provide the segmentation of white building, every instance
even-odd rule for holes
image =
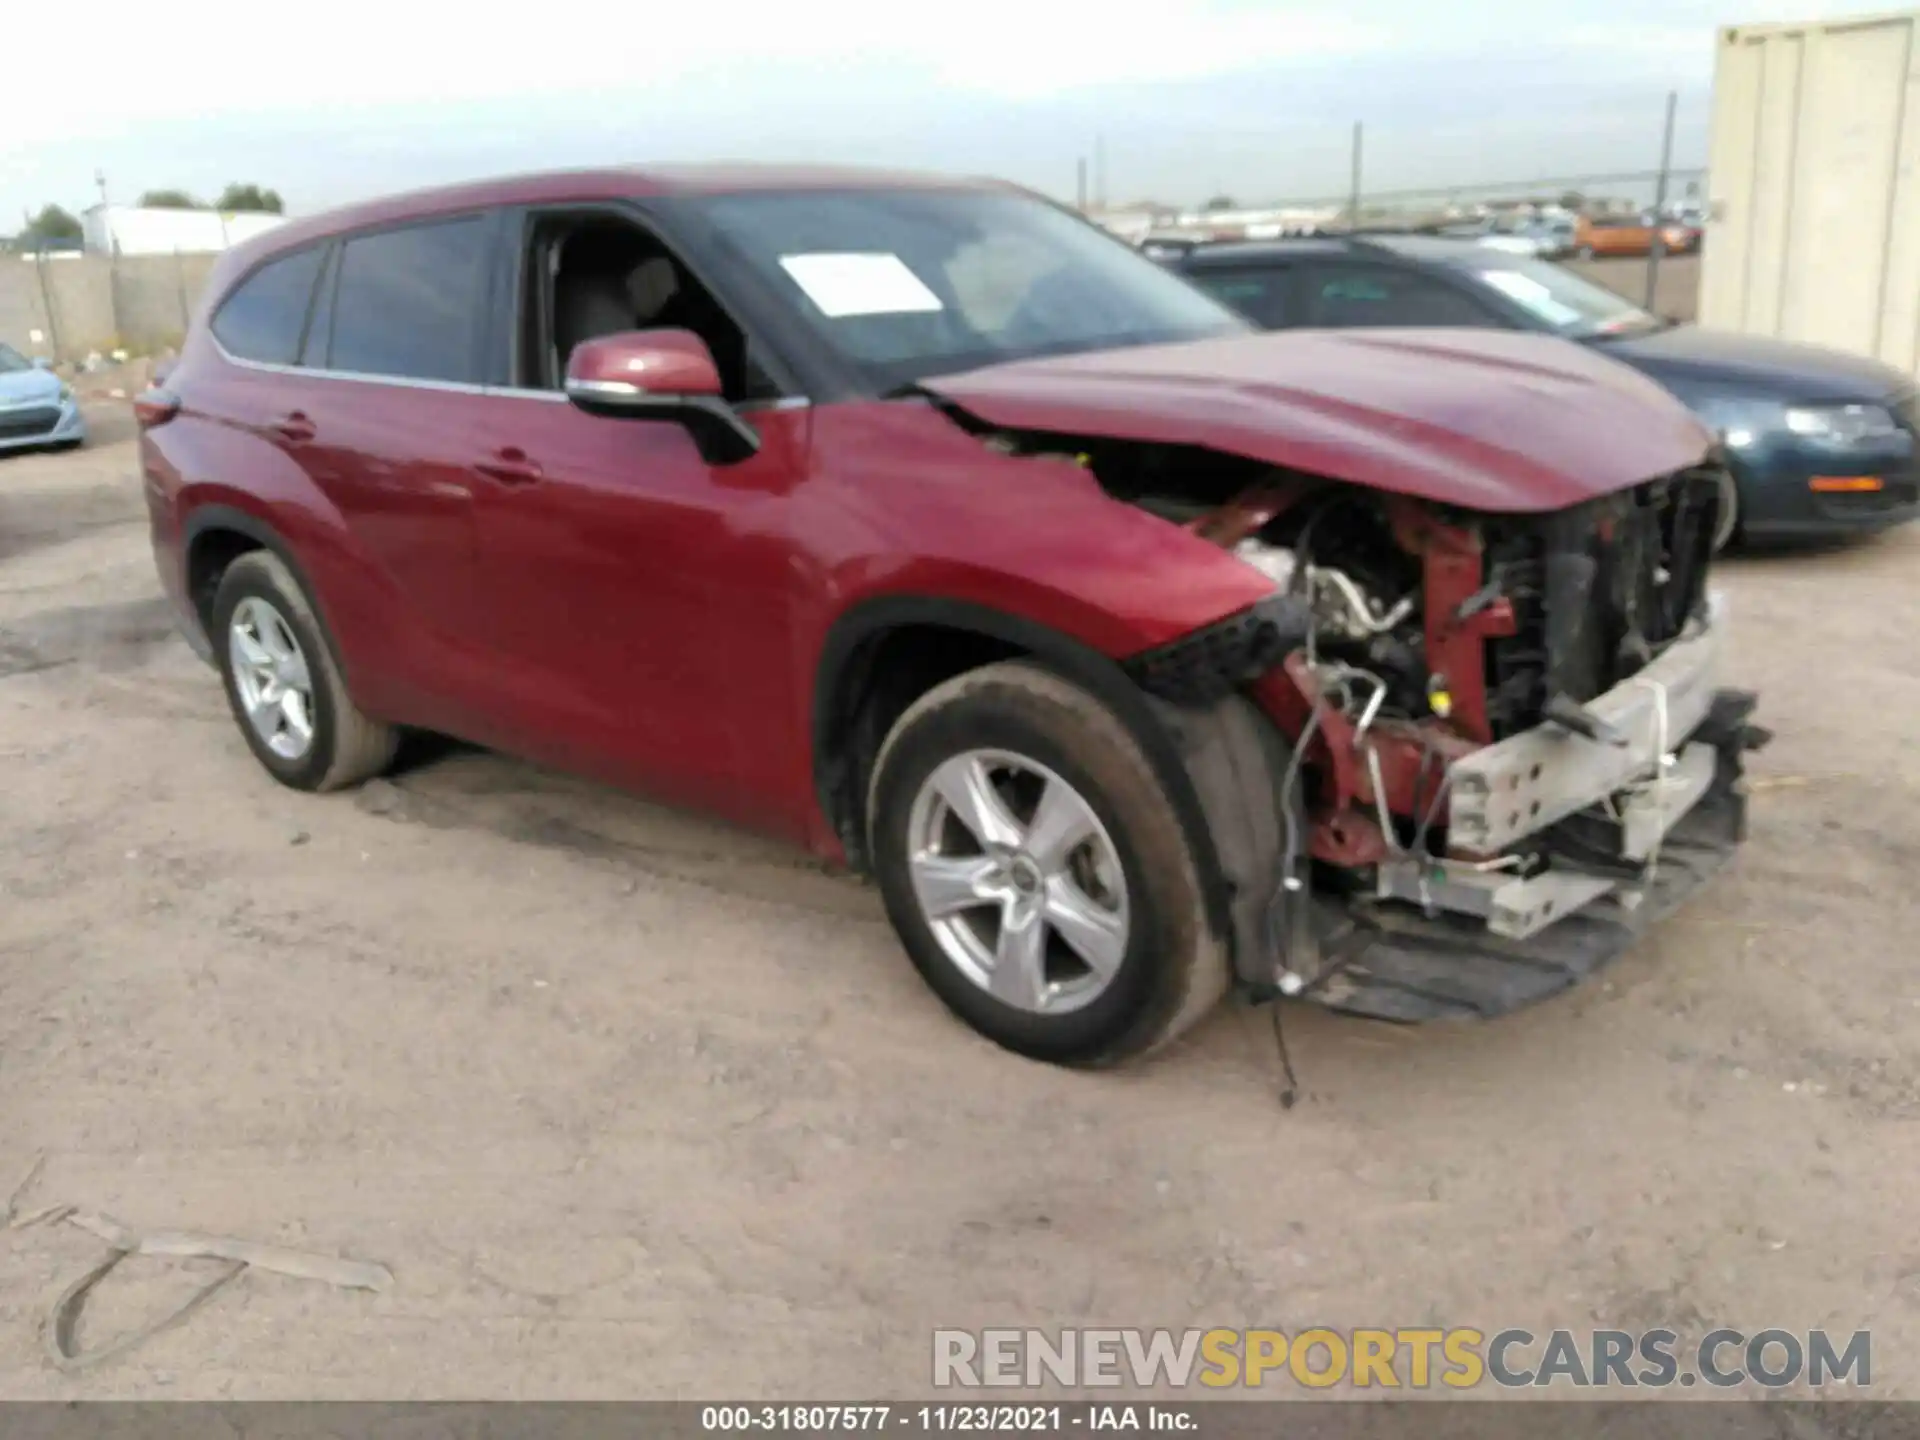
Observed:
[[[223,250],[283,223],[285,217],[271,213],[173,209],[112,205],[94,205],[82,217],[84,244],[87,253],[133,255],[212,252]]]

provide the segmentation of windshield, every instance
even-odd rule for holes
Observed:
[[[1667,323],[1632,304],[1620,295],[1553,263],[1508,255],[1490,254],[1484,261],[1476,257],[1469,267],[1480,281],[1516,302],[1560,335],[1576,339],[1588,339],[1660,329]]]
[[[693,202],[738,259],[791,301],[822,339],[883,395],[932,376],[1015,359],[1243,333],[1252,327],[1172,273],[1085,221],[1032,196],[988,191],[866,190],[738,194]]]
[[[4,342],[0,342],[0,373],[30,370],[32,366],[28,360]]]

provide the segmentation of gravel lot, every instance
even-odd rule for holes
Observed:
[[[1920,666],[1912,637],[1920,532],[1824,553],[1744,558],[1724,568],[1735,618],[1734,679],[1759,688],[1779,740],[1759,759],[1753,840],[1738,867],[1652,940],[1574,996],[1490,1026],[1402,1031],[1293,1008],[1286,1019],[1303,1100],[1283,1113],[1266,1015],[1227,1009],[1158,1061],[1116,1075],[1069,1074],[1002,1055],[946,1017],[896,949],[873,892],[762,841],[489,754],[444,750],[358,795],[304,798],[275,787],[244,750],[212,677],[171,634],[153,579],[126,418],[104,410],[87,451],[0,461],[0,1187],[46,1152],[21,1210],[70,1201],[139,1227],[206,1230],[385,1262],[396,1283],[378,1296],[254,1273],[130,1356],[67,1380],[43,1360],[36,1324],[99,1243],[59,1223],[0,1234],[0,1397],[904,1397],[928,1390],[931,1327],[962,1325],[1416,1325],[1872,1328],[1875,1393],[1920,1398],[1920,1079],[1913,878],[1920,869]],[[180,1272],[137,1260],[96,1303],[91,1342],[183,1292]]]
[[[1662,259],[1657,275],[1654,311],[1671,319],[1689,321],[1696,318],[1701,257],[1692,255]],[[1569,260],[1568,267],[1625,296],[1636,304],[1645,305],[1648,261],[1644,258],[1607,258],[1588,261]]]

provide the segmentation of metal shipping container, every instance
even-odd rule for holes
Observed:
[[[1699,316],[1706,325],[1827,345],[1875,357],[1920,376],[1920,10],[1847,19],[1722,28],[1718,38],[1710,160],[1710,216],[1704,247]]]

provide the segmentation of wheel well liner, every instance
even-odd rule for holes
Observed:
[[[1231,902],[1205,812],[1178,746],[1150,702],[1117,662],[1067,635],[1020,616],[967,602],[920,596],[888,596],[861,603],[838,618],[827,635],[816,670],[812,718],[812,750],[816,795],[854,870],[869,870],[864,818],[865,792],[873,760],[894,718],[935,683],[982,664],[1023,656],[1039,661],[1090,692],[1110,708],[1142,750],[1172,802],[1202,878],[1209,928],[1225,943],[1232,944]],[[894,668],[903,657],[915,657],[904,671]]]

